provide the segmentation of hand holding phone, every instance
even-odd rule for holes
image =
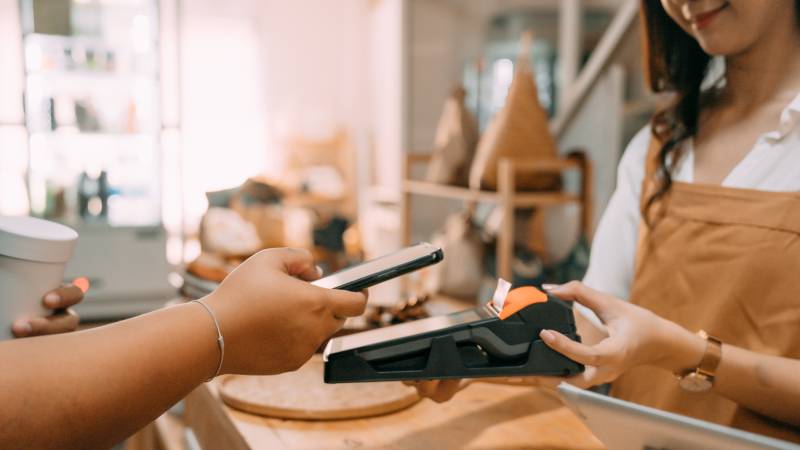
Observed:
[[[444,257],[443,252],[440,248],[428,243],[420,243],[363,263],[347,268],[315,281],[311,284],[324,288],[346,290],[356,292],[400,276],[440,262]]]

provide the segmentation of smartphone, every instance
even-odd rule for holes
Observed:
[[[339,271],[315,281],[311,284],[325,288],[345,290],[356,292],[400,276],[440,262],[444,257],[442,249],[428,243],[420,243],[383,256]]]

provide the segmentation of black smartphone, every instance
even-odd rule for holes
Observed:
[[[420,243],[339,271],[315,281],[311,284],[325,288],[345,290],[356,292],[400,276],[440,262],[444,257],[443,251],[438,247],[428,243]]]

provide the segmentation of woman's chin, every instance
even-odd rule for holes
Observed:
[[[712,56],[732,56],[742,53],[746,50],[747,46],[739,43],[727,36],[720,36],[708,35],[706,36],[698,36],[697,39],[702,49],[708,54]]]

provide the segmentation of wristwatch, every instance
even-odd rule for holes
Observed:
[[[694,369],[679,376],[679,384],[682,389],[691,392],[700,393],[709,391],[712,387],[716,370],[721,360],[722,352],[722,344],[720,340],[714,337],[709,335],[701,329],[697,334],[707,342],[704,354],[698,366]]]

